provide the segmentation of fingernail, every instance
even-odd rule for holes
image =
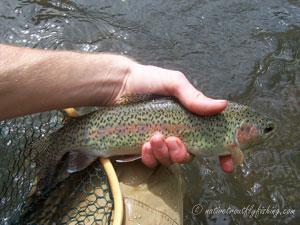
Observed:
[[[151,150],[151,146],[150,142],[146,142],[148,143],[145,143],[145,148],[147,149],[147,153]]]
[[[221,104],[222,102],[222,104],[227,102],[226,101],[226,100],[219,99],[215,99],[214,102],[217,103]]]
[[[159,137],[154,137],[152,140],[152,145],[153,143],[154,147],[159,149],[163,147],[163,143],[164,144],[162,139]]]
[[[148,143],[146,143],[145,147],[146,149],[145,154],[149,157],[150,157],[154,154],[151,152],[151,145],[149,141]]]
[[[179,148],[177,143],[174,139],[173,141],[171,141],[168,143],[169,151],[175,152],[178,151]]]

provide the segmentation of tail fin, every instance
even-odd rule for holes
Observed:
[[[49,135],[45,136],[33,143],[25,150],[26,158],[30,159],[31,162],[35,163],[36,168],[37,180],[38,189],[42,191],[46,189],[46,187],[49,187],[53,182],[53,178],[55,171],[57,165],[60,159],[59,155],[55,154],[57,153],[49,141],[50,137]]]

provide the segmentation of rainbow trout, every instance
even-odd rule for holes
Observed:
[[[141,154],[142,145],[149,140],[154,133],[160,131],[165,137],[178,136],[183,142],[190,153],[200,157],[212,156],[231,155],[237,163],[242,163],[244,157],[242,151],[262,142],[272,137],[277,129],[277,125],[268,118],[246,106],[230,102],[225,110],[218,114],[210,116],[200,116],[189,111],[174,98],[170,97],[136,95],[137,97],[132,97],[114,106],[103,108],[79,117],[70,118],[66,124],[55,132],[43,137],[28,148],[30,156],[35,162],[38,169],[38,185],[42,188],[50,183],[57,164],[64,155],[69,151],[68,164],[68,172],[75,172],[85,168],[98,157],[108,157],[120,155],[132,155]]]

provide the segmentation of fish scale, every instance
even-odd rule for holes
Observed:
[[[231,102],[229,102],[225,110],[218,114],[210,116],[200,116],[189,111],[175,98],[169,97],[151,96],[134,97],[132,102],[129,96],[124,103],[109,107],[103,108],[85,115],[71,119],[61,128],[55,132],[49,135],[44,137],[30,146],[30,153],[40,171],[38,175],[40,180],[44,180],[42,184],[46,184],[50,181],[57,163],[65,153],[70,152],[69,163],[70,171],[77,171],[86,167],[97,157],[108,157],[120,155],[124,155],[141,154],[141,150],[144,143],[149,140],[155,133],[159,131],[166,137],[175,136],[180,138],[190,153],[200,157],[227,155],[232,155],[237,161],[241,163],[243,159],[243,155],[241,151],[266,140],[273,136],[277,128],[276,124],[267,117],[257,112],[246,106]]]

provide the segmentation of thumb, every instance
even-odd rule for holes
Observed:
[[[203,115],[209,115],[218,113],[225,109],[227,105],[227,101],[225,100],[217,100],[207,97],[201,92],[194,88],[192,84],[184,77],[179,81],[179,85],[177,85],[177,90],[175,93],[175,95],[184,106],[191,111],[198,114]]]

